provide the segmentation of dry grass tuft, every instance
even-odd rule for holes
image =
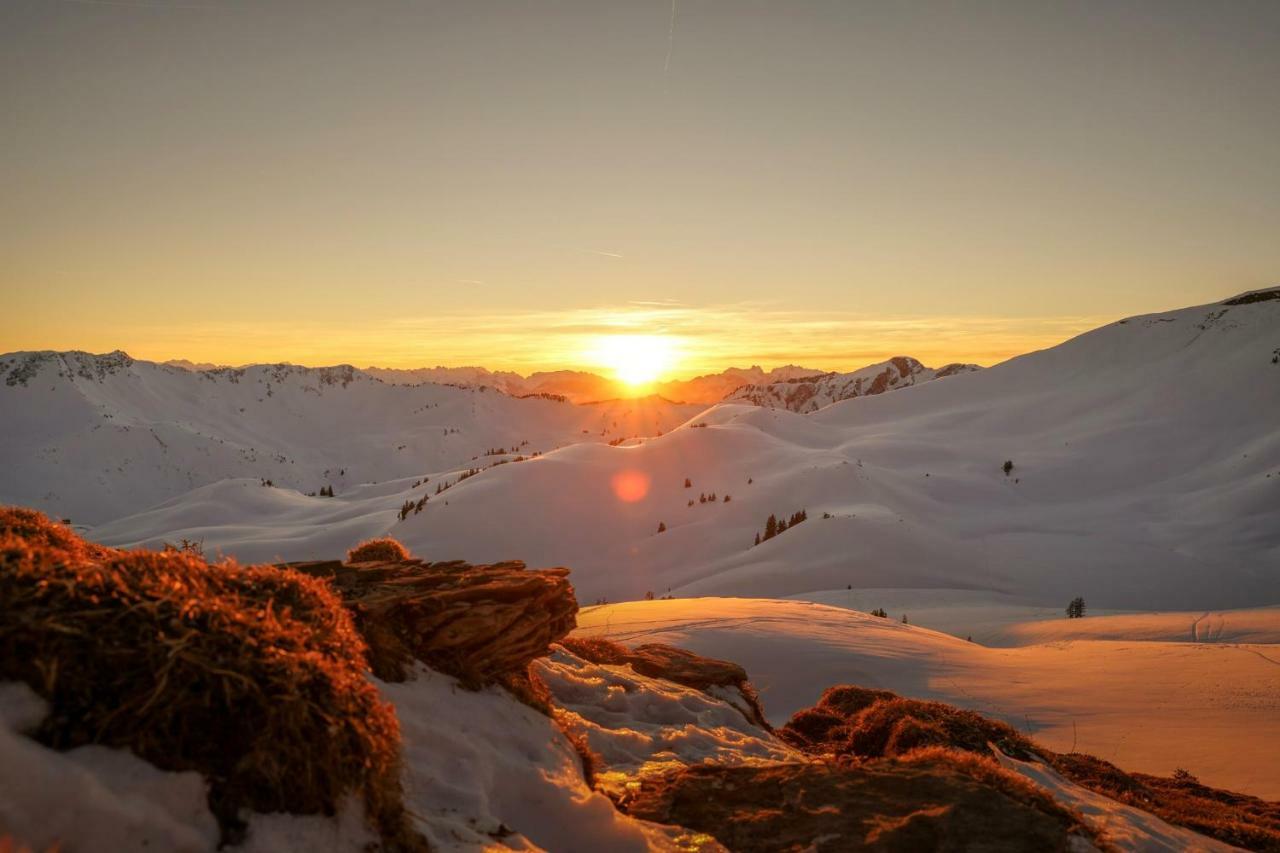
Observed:
[[[779,732],[785,740],[808,752],[847,758],[870,758],[899,756],[924,747],[942,747],[985,755],[991,753],[987,744],[994,743],[1005,753],[1022,758],[1030,757],[1036,746],[1006,723],[988,719],[976,713],[941,703],[906,699],[887,691],[845,685],[827,689],[815,707],[797,712]]]
[[[851,717],[880,700],[897,698],[897,694],[884,690],[866,688],[854,685],[840,685],[829,688],[823,692],[817,705],[846,717]]]
[[[409,829],[401,801],[398,768],[399,731],[395,713],[366,678],[364,646],[341,602],[324,582],[275,567],[213,564],[187,553],[123,552],[92,546],[35,512],[2,510],[0,520],[0,680],[22,680],[48,701],[52,711],[35,734],[45,745],[63,750],[90,743],[126,748],[164,770],[197,770],[210,782],[209,803],[228,842],[244,830],[239,811],[331,814],[347,794],[362,797],[370,820],[391,849],[415,849],[425,843]]]
[[[58,552],[77,559],[99,559],[119,552],[114,549],[88,542],[77,535],[69,526],[52,521],[42,513],[27,508],[0,506],[0,535],[8,535],[48,552]]]
[[[349,563],[393,561],[402,561],[410,558],[410,552],[398,541],[390,536],[363,541],[348,552],[347,558]]]
[[[544,680],[533,668],[532,661],[519,669],[500,674],[495,681],[520,702],[549,717],[553,717],[552,695]]]
[[[628,663],[632,654],[629,649],[617,643],[602,637],[579,636],[575,635],[562,638],[557,643],[577,656],[592,663],[603,665],[624,665]]]
[[[1001,786],[1006,793],[1045,810],[1040,791],[1020,794],[1009,785],[1029,783],[993,762],[988,744],[995,743],[1004,753],[1023,759],[1041,757],[1065,777],[1083,787],[1154,814],[1167,821],[1236,846],[1280,853],[1280,804],[1204,786],[1185,772],[1166,778],[1127,772],[1092,756],[1080,754],[1059,755],[1030,740],[1005,723],[941,703],[906,699],[889,692],[847,685],[828,689],[815,707],[798,711],[778,733],[784,740],[813,755],[831,755],[848,764],[887,758],[914,764],[940,761],[987,784]]]
[[[988,744],[993,743],[1007,754],[1022,758],[1032,757],[1034,744],[1007,724],[986,718],[976,713],[941,703],[899,698],[878,700],[860,712],[850,724],[846,751],[861,756],[895,756],[926,746],[946,747],[984,755],[991,753]]]
[[[818,706],[796,712],[783,729],[777,729],[777,734],[788,743],[806,751],[822,752],[817,746],[836,740],[835,731],[847,725],[847,717],[828,709]]]
[[[894,758],[894,762],[911,765],[943,765],[1000,791],[1011,798],[1049,814],[1054,814],[1074,825],[1074,830],[1089,837],[1097,844],[1096,832],[1087,826],[1079,812],[1057,801],[1047,790],[1015,772],[1003,768],[990,754],[983,756],[967,751],[937,746],[928,746],[912,750]]]
[[[552,718],[558,728],[568,741],[579,757],[584,780],[588,787],[594,789],[597,781],[597,771],[602,762],[601,758],[591,747],[584,731],[577,727],[574,721],[575,715],[562,709],[555,709]]]
[[[1051,762],[1060,773],[1078,784],[1122,802],[1153,813],[1165,820],[1188,828],[1227,843],[1252,850],[1280,853],[1280,803],[1212,788],[1201,784],[1189,774],[1177,774],[1169,778],[1137,773],[1130,774],[1107,762],[1089,755],[1073,753],[1053,756]]]

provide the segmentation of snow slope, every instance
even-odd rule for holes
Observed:
[[[914,358],[898,356],[882,363],[871,365],[849,373],[834,373],[790,378],[742,386],[724,398],[724,402],[744,402],[801,413],[812,412],[838,401],[896,390],[932,380],[980,370],[980,366],[972,364],[949,364],[936,369],[926,367]]]
[[[1005,647],[1080,639],[1102,639],[1177,642],[1280,644],[1280,606],[1208,611],[1105,611],[1090,607],[1084,619],[1065,619],[1063,607],[1038,605],[1021,597],[982,591],[946,589],[843,589],[801,593],[796,599],[867,612],[883,608],[893,620],[906,615],[911,623],[987,645]]]
[[[31,506],[78,523],[100,524],[228,478],[264,479],[307,493],[330,484],[340,495],[363,483],[491,463],[485,452],[503,448],[527,455],[580,441],[604,442],[669,431],[700,410],[652,398],[579,406],[547,399],[517,399],[492,391],[425,384],[410,386],[389,385],[348,366],[325,368],[266,365],[198,371],[134,360],[124,354],[40,353],[0,355],[0,502]]]
[[[802,602],[753,599],[691,599],[635,602],[587,608],[579,615],[579,634],[604,636],[629,646],[651,641],[676,645],[704,655],[734,660],[746,669],[772,724],[782,724],[795,711],[812,705],[827,686],[845,683],[888,689],[913,698],[936,699],[1005,720],[1053,750],[1086,752],[1130,770],[1168,775],[1181,766],[1209,784],[1274,800],[1280,796],[1280,646],[1079,640],[1003,649],[989,648],[933,631],[849,610]]]
[[[656,594],[790,596],[879,589],[926,590],[1056,612],[1080,594],[1094,612],[1146,610],[1209,611],[1280,603],[1280,364],[1280,300],[1212,305],[1122,320],[1054,347],[978,372],[833,404],[809,415],[739,404],[719,404],[659,437],[606,446],[608,415],[584,408],[437,386],[403,388],[353,380],[342,403],[389,393],[431,395],[441,407],[390,415],[344,405],[323,445],[274,464],[263,454],[224,469],[223,477],[272,476],[279,490],[254,493],[251,480],[221,482],[186,492],[170,477],[161,504],[97,527],[90,535],[113,545],[152,544],[185,536],[247,559],[329,557],[360,537],[389,531],[422,557],[486,562],[515,558],[534,566],[569,565],[582,601],[634,599]],[[32,417],[40,421],[15,431],[28,449],[0,449],[14,473],[0,481],[0,499],[44,505],[77,497],[76,482],[105,466],[86,450],[72,460],[31,448],[82,445],[45,435],[61,420],[6,411],[6,424]],[[460,480],[484,446],[533,439],[562,410],[589,420],[591,440]],[[316,488],[336,454],[350,466],[334,500],[298,494]],[[755,546],[770,513],[784,518],[802,508],[809,520]],[[112,441],[137,441],[164,460],[163,451],[146,430],[114,430]],[[656,403],[653,431],[697,410]],[[398,507],[429,493],[430,502],[401,522]],[[409,462],[397,471],[386,450],[403,443]],[[433,430],[465,419],[467,433],[443,436]],[[430,423],[426,432],[394,432],[404,424]],[[108,485],[135,481],[107,470]],[[256,433],[235,446],[264,447]],[[34,382],[24,393],[56,395]],[[285,479],[295,466],[308,476]],[[120,510],[143,502],[118,500]],[[537,416],[511,423],[517,412]]]
[[[1280,603],[1280,366],[1271,360],[1280,342],[1280,300],[1237,306],[1206,306],[1119,321],[1057,346],[986,369],[885,394],[842,401],[810,415],[750,406],[721,404],[676,431],[632,447],[575,446],[525,464],[488,472],[451,490],[449,500],[393,528],[395,533],[421,555],[479,561],[518,557],[533,565],[569,565],[583,600],[638,598],[647,592],[781,596],[844,588],[923,588],[997,591],[1060,608],[1076,594],[1101,609],[1216,609]],[[785,517],[803,507],[809,520],[758,546],[751,544],[771,513]],[[648,487],[619,493],[619,478]],[[701,504],[699,494],[713,492],[719,500]]]

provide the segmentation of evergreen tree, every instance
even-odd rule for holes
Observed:
[[[1006,460],[1003,464],[1002,469],[1005,475],[1008,476],[1011,472],[1015,464],[1010,460]]]
[[[775,515],[771,514],[768,518],[766,523],[764,535],[764,540],[768,540],[775,537],[778,533],[778,521]]]
[[[685,478],[684,483],[684,488],[691,488],[692,483],[690,479],[689,478]]]
[[[754,545],[759,545],[761,541],[761,538],[759,533],[758,532],[755,534]]]
[[[1075,597],[1069,604],[1066,609],[1066,614],[1068,618],[1083,618],[1086,611],[1085,600],[1081,597]]]
[[[657,531],[659,533],[665,532],[667,528],[664,522],[660,522],[658,526]]]

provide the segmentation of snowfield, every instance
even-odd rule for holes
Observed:
[[[132,362],[103,379],[57,379],[57,357],[38,367],[27,385],[0,386],[29,404],[5,407],[1,498],[100,521],[87,534],[111,545],[157,544],[185,537],[247,560],[325,558],[364,536],[391,533],[425,558],[570,566],[582,601],[635,599],[654,594],[796,596],[880,589],[936,590],[1058,611],[1080,594],[1094,611],[1210,611],[1280,603],[1280,366],[1272,361],[1280,342],[1280,299],[1241,305],[1210,305],[1119,321],[1057,346],[983,370],[836,403],[811,414],[729,403],[703,411],[653,400],[581,406],[436,385],[392,386],[355,372],[346,387],[320,372],[289,368],[281,385],[263,374],[236,381]],[[117,424],[89,395],[125,394],[133,394],[134,425]],[[802,508],[809,520],[754,546],[770,513],[785,518]],[[513,446],[530,459],[484,456],[486,448]],[[336,498],[307,496],[336,475]],[[190,426],[196,417],[221,420],[218,430]],[[401,521],[403,503],[428,501]],[[147,458],[148,477],[133,474]]]
[[[400,478],[416,480],[432,472],[477,467],[582,441],[605,442],[658,434],[676,427],[703,407],[675,405],[655,397],[579,406],[546,398],[515,398],[490,389],[427,384],[392,385],[351,367],[305,368],[282,364],[196,371],[132,359],[122,352],[105,355],[41,352],[0,355],[0,502],[28,506],[84,526],[117,519],[220,481],[241,477],[308,494],[329,485],[341,496],[357,486]],[[503,456],[485,456],[491,450],[511,451]]]
[[[533,565],[569,565],[583,601],[635,599],[645,594],[786,596],[831,589],[911,588],[991,591],[1061,608],[1077,594],[1102,610],[1208,610],[1280,603],[1280,366],[1271,361],[1280,340],[1280,300],[1237,306],[1205,306],[1122,321],[991,368],[829,406],[809,415],[730,403],[716,407],[677,430],[631,447],[578,445],[530,462],[486,472],[449,492],[449,502],[387,528],[419,554],[479,561],[518,557]],[[770,514],[786,517],[802,508],[809,520],[753,547]],[[615,490],[620,477],[647,485],[639,500]]]
[[[990,648],[935,631],[868,614],[806,602],[721,598],[632,602],[583,609],[579,616],[579,634],[603,636],[628,646],[658,641],[742,664],[758,691],[771,723],[781,725],[796,711],[813,705],[827,686],[845,683],[888,689],[912,698],[935,699],[1002,719],[1055,751],[1088,753],[1130,770],[1167,776],[1181,766],[1208,784],[1272,799],[1280,798],[1280,645],[1062,639],[1018,648]]]
[[[1120,321],[1057,346],[992,367],[886,393],[843,401],[806,415],[742,404],[719,404],[659,437],[620,444],[578,443],[521,463],[498,465],[461,481],[471,459],[453,468],[423,464],[373,485],[342,484],[336,498],[310,498],[289,487],[253,493],[252,481],[212,484],[88,531],[110,545],[153,544],[186,536],[241,558],[321,559],[358,536],[387,532],[430,559],[481,562],[518,558],[534,566],[569,565],[582,601],[637,599],[654,594],[785,596],[880,589],[947,590],[1058,611],[1079,594],[1094,611],[1210,611],[1280,603],[1280,366],[1271,360],[1280,344],[1280,299],[1244,305],[1211,305]],[[770,513],[785,518],[802,508],[809,520],[755,546]],[[459,393],[473,406],[537,403],[425,385],[420,393]],[[399,521],[398,508],[431,492],[422,511]],[[507,435],[529,432],[508,424]],[[428,470],[430,482],[413,485]]]

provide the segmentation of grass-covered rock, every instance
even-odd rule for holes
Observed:
[[[398,720],[367,677],[363,642],[338,598],[323,581],[274,567],[208,562],[190,553],[111,550],[84,542],[70,530],[31,511],[2,508],[0,522],[0,680],[25,682],[47,701],[51,711],[34,735],[55,750],[95,743],[129,750],[163,770],[196,770],[209,781],[209,804],[228,841],[243,831],[241,811],[331,814],[347,795],[362,799],[369,821],[391,848],[413,848],[421,842],[409,829],[400,797]]]

